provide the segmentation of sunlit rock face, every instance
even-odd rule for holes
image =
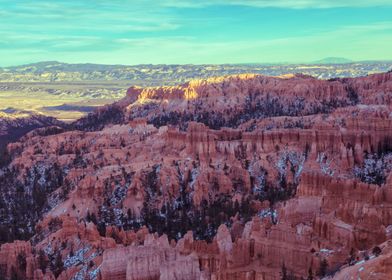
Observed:
[[[390,103],[392,73],[386,73],[361,78],[324,81],[301,75],[270,77],[255,75],[241,75],[194,81],[179,86],[151,88],[130,88],[126,97],[117,103],[101,108],[91,115],[76,122],[67,130],[41,129],[30,132],[17,142],[8,145],[9,162],[0,172],[0,226],[1,233],[0,270],[8,279],[14,275],[27,279],[278,279],[285,277],[319,278],[329,275],[341,279],[358,276],[365,279],[374,273],[380,279],[390,279],[389,258],[392,233],[392,119]]]

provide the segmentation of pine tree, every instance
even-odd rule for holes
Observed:
[[[376,257],[380,255],[382,251],[380,247],[376,246],[375,246],[372,251],[372,252]]]
[[[39,267],[43,273],[45,273],[48,263],[47,259],[46,258],[45,252],[42,249],[39,251],[38,260]]]
[[[9,279],[14,280],[19,280],[19,279],[17,271],[14,266],[12,266],[11,271],[11,278]]]
[[[309,267],[307,280],[313,280],[314,278],[313,274],[312,267]]]
[[[318,276],[323,277],[327,274],[328,263],[326,259],[323,259],[320,263],[319,271],[318,272]]]
[[[54,264],[52,266],[52,271],[56,278],[59,276],[64,269],[64,265],[62,259],[62,257],[59,251],[58,251],[55,257]]]
[[[281,273],[281,280],[288,280],[287,268],[286,267],[284,263],[282,264]]]
[[[26,269],[26,256],[24,252],[20,252],[22,253],[19,253],[17,257],[18,269],[24,273],[25,273]]]
[[[353,265],[355,262],[356,257],[354,248],[351,248],[350,255],[349,259],[348,260],[349,265]]]

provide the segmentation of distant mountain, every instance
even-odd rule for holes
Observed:
[[[83,63],[73,64],[56,61],[45,61],[17,66],[15,66],[1,68],[6,71],[25,73],[32,73],[55,72],[79,72],[100,71],[108,71],[120,68],[125,68],[121,65],[111,65],[99,64]]]
[[[349,59],[341,57],[329,57],[313,62],[313,64],[343,64],[352,63],[353,61]]]
[[[41,62],[19,66],[0,68],[0,82],[21,82],[57,82],[106,81],[126,81],[130,84],[145,86],[170,85],[178,84],[189,80],[237,74],[250,73],[261,74],[271,76],[300,73],[307,75],[311,75],[318,78],[325,79],[340,77],[355,77],[368,75],[370,73],[385,72],[391,68],[392,62],[384,61],[358,62],[349,66],[345,64],[353,62],[347,58],[330,57],[308,64],[235,64],[226,64],[216,65],[212,64],[198,65],[123,65],[85,64],[71,64],[54,61]],[[327,69],[324,67],[318,68],[313,66],[322,64],[334,65]]]

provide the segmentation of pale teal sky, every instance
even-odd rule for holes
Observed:
[[[142,64],[261,63],[286,62],[308,62],[327,57],[344,57],[354,60],[392,60],[392,0],[386,0],[250,0],[246,1],[232,0],[185,0],[181,1],[167,0],[113,0],[109,1],[99,0],[0,0],[0,66],[9,66],[47,60],[56,60],[65,62],[80,63],[86,62],[112,64]]]

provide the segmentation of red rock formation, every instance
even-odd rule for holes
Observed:
[[[380,273],[380,279],[388,279],[389,241],[392,235],[392,176],[387,168],[389,153],[392,147],[392,121],[389,102],[391,73],[353,79],[322,81],[300,75],[276,78],[253,75],[244,75],[189,82],[181,86],[152,88],[130,88],[125,99],[114,105],[121,116],[116,124],[105,125],[108,107],[79,122],[80,127],[86,130],[48,133],[36,130],[8,147],[13,160],[8,167],[13,180],[2,174],[1,187],[22,185],[27,199],[37,202],[37,188],[49,189],[41,210],[33,213],[39,216],[31,242],[15,242],[2,245],[0,252],[0,268],[10,278],[12,267],[29,279],[85,279],[89,277],[93,279],[279,279],[284,266],[288,274],[306,278],[311,270],[314,276],[327,265],[327,272],[339,271],[335,276],[340,280],[349,275],[369,277],[371,270]],[[352,169],[363,165],[368,153],[384,153],[385,174],[379,185],[362,182]],[[281,113],[279,107],[268,116],[259,114],[267,107],[259,107],[262,100],[277,97],[282,104],[297,104],[301,109],[283,108],[293,116]],[[359,272],[347,264],[362,261],[379,244],[383,253],[364,262],[366,267]],[[232,126],[228,121],[237,114],[247,115],[247,110],[254,112]],[[26,269],[17,268],[17,257],[22,251],[26,258]],[[213,123],[228,126],[220,129],[208,128],[211,118],[215,118]],[[97,121],[102,130],[94,130],[91,120]]]

